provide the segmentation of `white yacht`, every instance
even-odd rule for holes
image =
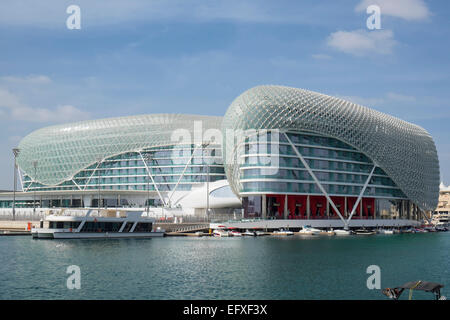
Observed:
[[[338,229],[334,230],[335,235],[351,235],[352,233],[352,231],[348,230],[341,229]]]
[[[242,233],[242,236],[256,236],[256,232],[252,231],[251,231],[247,229],[246,231]]]
[[[281,230],[277,230],[272,233],[274,235],[283,235],[286,236],[295,234],[291,231],[283,229],[279,229]]]
[[[52,213],[51,209],[45,219],[45,223],[48,223],[48,227],[32,228],[31,233],[33,238],[44,239],[97,239],[120,238],[142,238],[161,237],[165,235],[165,230],[158,228],[153,231],[153,224],[155,219],[147,217],[145,212],[139,211],[116,210],[106,209],[66,209],[56,213]]]
[[[435,227],[449,227],[450,225],[450,214],[446,212],[440,212],[433,214],[431,222]]]
[[[365,228],[363,228],[361,229],[355,230],[355,234],[358,235],[375,235],[376,233],[375,231],[369,230]]]
[[[377,232],[377,233],[382,234],[394,234],[394,230],[390,229],[386,229],[380,228],[382,229],[378,229]]]
[[[255,233],[256,236],[264,236],[269,234],[263,231],[257,230]]]
[[[229,237],[230,235],[228,231],[221,229],[217,229],[213,230],[213,236],[216,237]]]
[[[303,226],[301,230],[298,233],[301,235],[319,235],[321,232],[321,230],[314,228],[308,225],[307,226]]]
[[[236,230],[233,230],[229,232],[229,235],[235,237],[241,237],[242,235],[242,233]]]

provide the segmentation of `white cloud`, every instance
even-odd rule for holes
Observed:
[[[0,77],[0,81],[12,84],[47,84],[51,83],[51,79],[47,76],[43,75],[29,75],[27,76],[21,76],[23,77],[15,76],[4,76]]]
[[[426,19],[430,16],[430,12],[428,8],[423,0],[363,0],[356,6],[355,10],[359,12],[360,11],[365,11],[368,6],[373,5],[379,5],[381,12],[381,16],[386,15],[401,18],[407,20],[422,20]]]
[[[393,37],[393,32],[390,30],[382,30],[370,31],[359,29],[361,30],[347,31],[338,31],[331,34],[330,35],[327,40],[327,44],[337,50],[354,55],[359,56],[378,54],[386,55],[391,53],[393,48],[396,44],[396,42]]]
[[[9,118],[15,120],[31,122],[48,123],[57,123],[68,122],[87,119],[89,118],[90,114],[75,107],[70,105],[60,105],[53,109],[28,106],[20,101],[19,97],[7,90],[0,87],[0,114],[2,114],[2,119],[4,120]]]

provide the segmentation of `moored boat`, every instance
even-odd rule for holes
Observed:
[[[242,236],[256,236],[256,232],[252,231],[251,231],[247,229],[246,231],[242,233]]]
[[[373,235],[377,233],[374,231],[372,231],[364,228],[362,229],[355,230],[355,234],[358,235]]]
[[[382,234],[394,234],[394,230],[386,229],[379,229],[378,228],[377,233]]]
[[[358,229],[353,232],[357,235],[372,235],[376,234],[376,232],[371,230],[365,229],[367,228],[361,228],[363,229]]]
[[[281,230],[277,230],[272,233],[274,235],[280,235],[287,236],[295,234],[291,231],[283,229],[279,229]]]
[[[221,229],[217,229],[213,230],[213,236],[218,237],[229,237],[229,232],[225,230]]]
[[[301,230],[297,233],[300,235],[319,235],[321,232],[321,230],[314,228],[310,227],[312,226],[306,225],[308,226],[303,226]]]
[[[334,231],[335,235],[339,235],[337,236],[344,235],[351,235],[352,233],[352,231],[348,230],[341,229],[337,229],[335,230]]]
[[[255,233],[256,236],[264,236],[269,234],[263,231],[257,230]]]
[[[115,210],[105,209],[86,209],[76,210],[72,209],[63,211],[56,213],[50,213],[45,219],[48,224],[48,228],[32,228],[31,233],[33,238],[42,239],[93,239],[126,238],[142,238],[161,237],[165,235],[165,230],[158,228],[153,231],[153,225],[155,219],[147,217],[144,212],[140,211]]]

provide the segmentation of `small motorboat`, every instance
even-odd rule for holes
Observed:
[[[242,235],[242,233],[236,230],[233,230],[229,232],[229,236],[237,237],[241,237]]]
[[[277,230],[272,233],[274,235],[280,235],[287,236],[295,234],[291,231],[283,229],[279,229],[281,230]]]
[[[441,296],[440,289],[444,287],[444,285],[438,283],[422,281],[420,280],[418,281],[414,281],[405,283],[401,286],[393,288],[386,288],[382,290],[382,293],[391,299],[398,300],[401,295],[405,289],[409,289],[409,300],[412,300],[413,290],[419,290],[427,292],[430,292],[434,294],[435,300],[446,300],[446,296]]]
[[[255,235],[258,236],[264,236],[269,234],[263,231],[259,231],[259,230],[255,232]]]
[[[394,230],[384,229],[379,229],[376,231],[380,234],[394,234]]]
[[[373,235],[377,233],[374,231],[372,231],[364,228],[362,229],[355,230],[355,234],[358,235]]]
[[[256,236],[256,232],[252,231],[251,231],[247,229],[246,231],[242,233],[242,236]]]
[[[229,232],[225,230],[221,229],[217,229],[213,230],[213,236],[216,237],[229,237]]]
[[[334,231],[335,235],[339,235],[337,236],[344,235],[351,235],[352,233],[352,231],[348,230],[341,229],[337,229],[335,230]]]
[[[321,232],[321,230],[314,228],[310,227],[312,226],[306,225],[308,226],[303,226],[301,230],[298,233],[298,234],[303,235],[319,235]]]

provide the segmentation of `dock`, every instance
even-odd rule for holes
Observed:
[[[31,231],[29,227],[30,226],[39,226],[39,221],[24,221],[0,220],[0,236],[26,236],[31,235]]]

